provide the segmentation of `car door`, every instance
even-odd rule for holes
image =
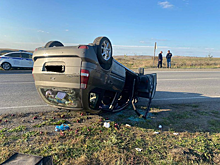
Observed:
[[[111,72],[108,75],[108,79],[107,84],[111,89],[112,90],[116,91],[120,91],[120,93],[123,88],[125,83],[126,73],[124,66],[123,66],[115,60],[113,60]]]
[[[21,60],[20,53],[11,53],[5,56],[8,58],[7,61],[7,62],[11,64],[12,67],[19,67],[21,64]]]
[[[140,97],[148,98],[153,99],[155,95],[157,83],[157,74],[155,73],[151,73],[153,74],[140,75],[138,76],[137,87],[136,85],[137,96]]]
[[[21,59],[22,57],[21,63],[22,67],[31,67],[29,68],[33,67],[33,63],[31,55],[27,53],[21,53]]]

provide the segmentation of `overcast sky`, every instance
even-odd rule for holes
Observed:
[[[114,51],[114,55],[153,55],[153,51],[154,43],[157,42],[157,54],[162,50],[165,54],[169,48],[174,55],[189,56],[201,56],[205,57],[209,55],[216,57],[220,57],[220,49],[219,45],[220,35],[220,0],[170,0],[166,1],[148,0],[108,0],[110,1],[88,0],[79,1],[72,0],[0,0],[0,48],[10,48],[34,50],[36,48],[44,45],[51,40],[58,40],[66,45],[85,44],[91,43],[97,36],[105,36],[109,37],[113,45]]]

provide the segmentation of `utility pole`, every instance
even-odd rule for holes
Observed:
[[[157,47],[157,45],[155,41],[154,51],[153,64],[154,67],[155,56],[155,54]]]

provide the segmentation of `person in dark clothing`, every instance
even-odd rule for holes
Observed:
[[[172,52],[171,54],[169,49],[168,52],[166,56],[167,62],[167,68],[171,68],[171,62]]]
[[[162,53],[164,52],[161,51],[158,56],[158,64],[157,68],[162,68],[162,59],[163,61]]]

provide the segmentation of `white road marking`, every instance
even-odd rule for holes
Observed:
[[[220,96],[201,96],[197,97],[187,97],[173,98],[168,98],[154,99],[152,100],[158,101],[173,100],[182,100],[197,99],[206,99],[204,98],[208,99],[215,98],[220,98]]]
[[[24,108],[28,108],[41,107],[46,107],[49,105],[34,105],[30,106],[21,106],[7,107],[0,107],[0,111],[2,109],[15,109]]]

